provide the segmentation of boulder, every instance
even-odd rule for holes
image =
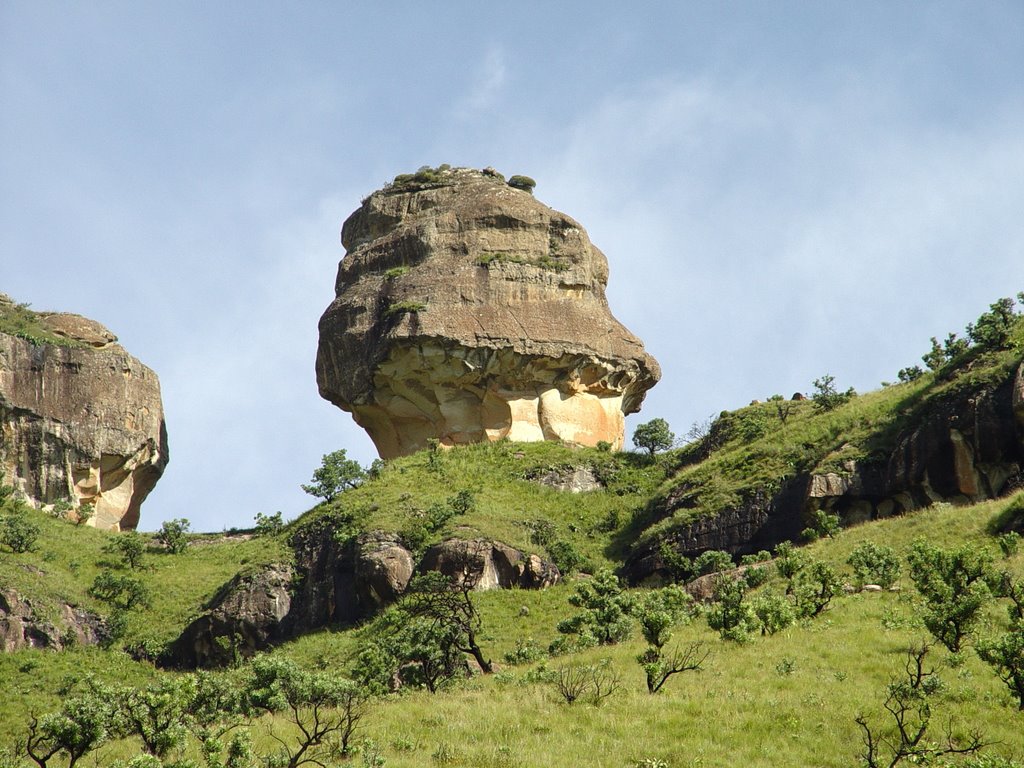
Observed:
[[[89,612],[62,602],[58,607],[59,625],[40,618],[31,600],[23,597],[13,589],[0,589],[0,652],[9,652],[25,648],[41,648],[59,650],[76,645],[95,645],[105,636],[105,625],[101,618]]]
[[[577,466],[552,469],[544,472],[533,478],[536,482],[554,489],[571,493],[582,493],[601,489],[604,487],[590,466]]]
[[[397,535],[376,531],[360,535],[354,541],[337,581],[337,587],[335,619],[346,621],[352,621],[368,616],[396,600],[404,593],[413,574],[414,562],[412,554],[403,545]]]
[[[292,538],[296,566],[273,565],[238,575],[221,588],[200,617],[192,621],[159,659],[162,665],[180,668],[224,666],[282,641],[326,626],[352,624],[367,618],[402,597],[414,573],[414,559],[396,534],[372,530],[340,542],[332,535],[335,527],[330,513],[301,528]],[[452,578],[463,575],[465,567],[477,582],[476,588],[545,588],[561,578],[557,567],[535,555],[526,554],[498,542],[449,540],[428,549],[415,571],[439,570]]]
[[[344,224],[341,238],[347,253],[339,265],[334,300],[321,318],[316,370],[320,395],[349,413],[368,432],[382,458],[411,454],[437,440],[442,446],[507,439],[519,441],[557,440],[592,446],[603,440],[618,448],[624,441],[624,415],[638,411],[647,390],[657,382],[661,370],[639,340],[611,315],[605,296],[609,265],[579,223],[537,201],[530,192],[507,185],[499,176],[468,169],[449,169],[403,178],[369,196]]]
[[[289,565],[274,564],[237,575],[220,590],[208,604],[206,613],[191,622],[177,639],[167,648],[161,661],[168,666],[189,668],[225,666],[265,648],[274,642],[283,639],[282,623],[291,608],[291,586],[293,571]]]
[[[158,376],[117,344],[115,335],[98,323],[70,313],[36,315],[40,325],[64,343],[44,343],[0,332],[0,464],[7,481],[38,507],[66,501],[74,510],[87,503],[94,507],[88,523],[102,529],[133,530],[138,523],[141,504],[160,478],[168,459],[167,439]],[[0,303],[9,308],[13,302],[0,295]]]
[[[561,576],[556,566],[533,554],[527,555],[502,543],[482,539],[472,540],[450,539],[430,547],[424,554],[418,567],[419,572],[437,571],[454,580],[468,577],[478,591],[499,588],[545,588],[558,582]]]

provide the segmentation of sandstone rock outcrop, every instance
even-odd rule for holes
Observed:
[[[93,516],[87,523],[103,529],[132,530],[138,523],[140,506],[160,477],[169,457],[159,384],[156,374],[119,346],[114,335],[97,322],[72,314],[39,314],[34,316],[43,330],[66,343],[51,343],[0,333],[0,464],[7,481],[37,506],[66,502],[76,509],[83,504],[93,504]],[[0,295],[0,311],[14,307],[9,298]]]
[[[335,287],[336,297],[321,319],[316,371],[321,395],[347,412],[370,434],[382,458],[411,454],[435,439],[445,446],[506,438],[518,441],[558,440],[592,446],[604,440],[619,448],[624,440],[624,415],[638,411],[647,390],[657,382],[661,370],[639,340],[611,315],[605,296],[609,265],[578,222],[538,202],[530,192],[509,186],[497,174],[466,169],[441,169],[400,179],[372,195],[344,223],[341,240],[347,252],[340,264]]]
[[[367,531],[340,543],[334,536],[335,525],[330,515],[326,515],[297,531],[292,540],[298,577],[288,618],[289,632],[296,634],[327,625],[360,621],[401,597],[415,573],[437,570],[455,577],[467,564],[481,589],[517,587],[539,589],[558,582],[560,574],[553,564],[535,555],[521,552],[500,542],[452,539],[433,545],[418,559],[405,547],[397,534],[383,531]]]
[[[217,667],[302,634],[332,625],[350,625],[368,618],[401,598],[416,572],[439,571],[454,579],[469,574],[477,589],[512,588],[541,589],[559,582],[560,574],[555,565],[535,554],[526,554],[504,544],[483,539],[468,541],[452,539],[431,546],[418,562],[396,534],[375,529],[341,541],[335,536],[338,521],[326,514],[297,530],[291,539],[296,566],[272,564],[236,577],[223,586],[198,618],[191,622],[157,661],[164,666],[180,668]]]

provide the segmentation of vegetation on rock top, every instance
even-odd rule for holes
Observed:
[[[9,301],[0,294],[0,332],[23,339],[35,345],[49,345],[72,348],[88,348],[88,345],[83,342],[54,333],[47,328],[43,320],[44,315],[31,310],[29,304]]]

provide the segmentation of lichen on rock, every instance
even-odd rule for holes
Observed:
[[[530,192],[510,186],[497,174],[459,168],[434,170],[419,183],[411,176],[370,195],[344,223],[341,240],[347,251],[339,266],[334,300],[321,318],[316,370],[321,395],[352,415],[370,435],[383,458],[405,455],[425,447],[434,439],[447,446],[508,438],[517,441],[557,440],[591,446],[603,441],[622,447],[625,415],[638,411],[644,397],[660,376],[659,366],[640,341],[611,315],[605,296],[609,265],[579,223],[537,201]]]

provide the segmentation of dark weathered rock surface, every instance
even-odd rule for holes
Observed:
[[[553,469],[537,476],[532,479],[541,484],[555,489],[572,493],[582,493],[601,489],[604,487],[592,469],[586,465],[561,469]]]
[[[693,557],[708,549],[721,549],[739,555],[770,549],[782,541],[796,539],[817,509],[837,514],[846,525],[908,512],[939,502],[962,504],[993,498],[1021,486],[1024,461],[1024,362],[1008,378],[948,396],[911,415],[885,460],[872,463],[847,462],[841,472],[803,474],[790,479],[779,492],[758,491],[736,508],[725,509],[716,515],[699,518],[635,549],[627,559],[624,570],[628,578],[637,582],[666,575],[667,569],[660,552],[663,542],[684,556]],[[659,517],[684,509],[691,500],[688,487],[682,486],[665,496],[655,513]]]
[[[501,543],[488,540],[470,540],[450,539],[429,548],[424,554],[418,568],[419,572],[438,571],[454,580],[465,578],[479,590],[502,588],[521,588],[540,589],[553,585],[561,579],[557,567],[535,555],[525,555],[520,551]]]
[[[479,589],[502,588],[544,588],[559,581],[558,568],[537,556],[525,554],[498,542],[449,540],[430,548],[417,565],[396,534],[379,531],[366,532],[339,542],[329,515],[297,531],[292,541],[295,552],[295,566],[272,565],[232,579],[209,604],[204,614],[192,622],[168,648],[159,662],[168,666],[184,668],[223,666],[281,641],[327,626],[352,624],[368,617],[402,597],[415,572],[438,570],[454,578],[468,568]]]
[[[162,662],[170,666],[188,668],[225,666],[265,648],[275,641],[284,639],[283,622],[292,605],[291,586],[293,572],[290,566],[276,564],[237,576],[224,586],[207,607],[207,612],[192,622],[166,650]]]
[[[98,323],[73,314],[40,314],[42,324],[52,333],[81,343],[74,347],[34,343],[22,338],[0,333],[0,463],[7,481],[37,506],[66,501],[76,508],[83,504],[92,504],[95,512],[88,524],[119,531],[137,527],[141,504],[160,478],[168,459],[167,439],[157,375],[118,345],[115,336]]]
[[[58,607],[59,617],[57,622],[48,621],[38,616],[32,601],[19,595],[14,589],[0,589],[0,652],[8,652],[26,648],[38,648],[58,650],[77,645],[95,645],[105,636],[105,626],[101,618],[85,610],[63,603]]]
[[[611,315],[605,296],[608,263],[577,222],[537,201],[529,192],[511,187],[495,175],[467,169],[439,171],[434,182],[403,182],[371,194],[343,225],[342,240],[347,252],[338,269],[335,299],[321,319],[316,379],[322,396],[348,412],[368,431],[382,457],[405,455],[426,447],[432,438],[449,445],[507,438],[520,441],[559,440],[593,446],[602,439],[620,448],[624,434],[624,415],[638,411],[645,394],[661,375],[656,361],[644,351],[643,344]]]

